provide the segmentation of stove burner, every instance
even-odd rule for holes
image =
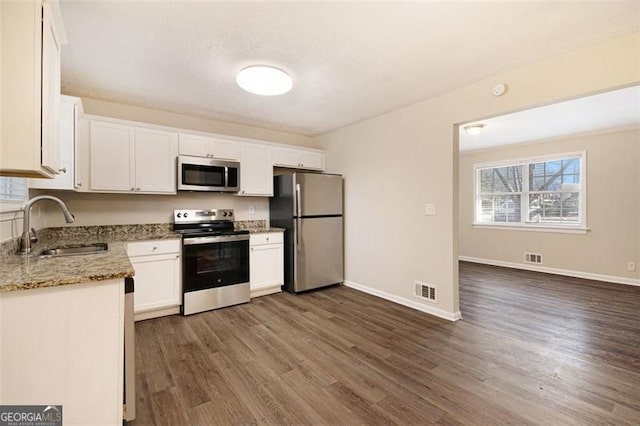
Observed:
[[[215,210],[186,210],[174,210],[174,223],[173,227],[174,231],[186,237],[196,237],[200,236],[204,237],[220,235],[234,235],[249,234],[248,230],[235,230],[233,219],[233,210],[229,209]]]

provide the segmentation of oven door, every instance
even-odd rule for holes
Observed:
[[[249,235],[231,235],[229,236],[220,236],[183,238],[183,289],[185,293],[249,282]]]

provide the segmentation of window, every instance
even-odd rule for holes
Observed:
[[[584,164],[585,152],[551,157],[526,160],[520,160],[482,165],[475,165],[476,191],[476,204],[475,224],[552,227],[569,227],[580,228],[585,226],[586,222],[584,209],[585,193]]]
[[[0,212],[5,211],[14,211],[23,207],[28,195],[28,187],[26,178],[0,177]]]

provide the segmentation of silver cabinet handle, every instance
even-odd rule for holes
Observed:
[[[76,184],[76,187],[82,187],[82,183],[80,182]]]
[[[135,189],[136,188],[132,187],[131,186],[130,191],[135,191]]]
[[[62,168],[61,169],[60,167],[59,172],[64,173],[65,173],[67,172],[67,168],[65,167]]]

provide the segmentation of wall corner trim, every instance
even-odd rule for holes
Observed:
[[[450,312],[434,307],[423,304],[413,300],[395,295],[350,281],[344,281],[344,285],[355,290],[370,294],[416,310],[441,318],[451,321],[457,321],[462,319],[461,311]]]
[[[640,279],[606,275],[547,267],[536,265],[523,264],[497,260],[463,256],[459,256],[457,260],[467,262],[483,264],[502,267],[532,271],[578,278],[635,286],[640,286]]]

